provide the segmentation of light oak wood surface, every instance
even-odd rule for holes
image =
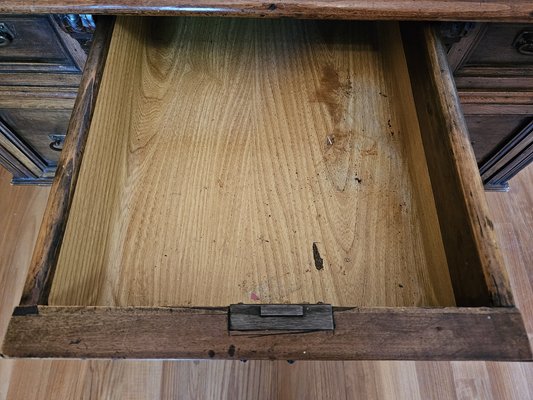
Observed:
[[[392,82],[409,82],[397,24],[316,22],[312,21],[200,19],[153,19],[118,18],[49,300],[51,305],[222,306],[240,302],[278,303],[325,302],[340,306],[391,306],[454,305],[454,301],[433,200],[422,149],[409,85]]]
[[[156,361],[98,360],[18,360],[0,359],[0,399],[23,399],[28,400],[69,398],[188,399],[287,399],[401,399],[468,399],[521,400],[533,397],[533,363],[433,362],[297,362],[291,365],[285,362],[251,361],[244,363],[236,361]],[[511,193],[487,193],[488,202],[508,270],[516,302],[522,310],[528,332],[533,340],[533,253],[533,214],[533,168],[529,167],[511,181]],[[0,207],[0,227],[12,227],[2,231],[0,292],[12,306],[18,303],[39,221],[45,206],[48,189],[32,187],[13,187],[9,185],[9,174],[0,168],[0,202],[8,208]],[[0,318],[5,327],[11,312],[2,307]],[[9,211],[14,203],[26,211],[22,213]]]

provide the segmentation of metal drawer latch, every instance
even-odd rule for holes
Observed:
[[[328,304],[305,305],[289,305],[281,304],[255,305],[238,304],[230,306],[229,313],[229,331],[253,331],[276,330],[303,331],[334,330],[333,312],[332,306]]]

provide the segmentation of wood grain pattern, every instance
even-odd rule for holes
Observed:
[[[247,16],[273,18],[278,17],[289,17],[381,20],[379,19],[400,20],[472,20],[528,22],[532,20],[533,6],[529,0],[484,0],[482,4],[477,0],[376,0],[372,1],[362,0],[298,0],[265,2],[257,0],[198,0],[193,3],[186,0],[116,0],[110,1],[96,0],[5,0],[0,5],[0,13],[77,13],[100,14],[185,15]]]
[[[408,80],[404,59],[396,55],[402,45],[396,24],[231,19],[120,19],[117,24],[60,256],[50,305],[224,306],[239,302],[280,303],[323,302],[341,306],[454,305],[452,294],[427,171],[422,167],[410,172],[412,165],[425,164],[421,145],[407,145],[409,136],[420,136],[411,94],[400,91],[394,81]]]
[[[115,360],[62,360],[0,359],[0,398],[10,400],[43,400],[53,398],[87,398],[110,397],[134,399],[287,399],[319,399],[323,400],[354,399],[376,400],[405,398],[412,399],[462,399],[474,397],[467,388],[488,387],[489,398],[497,400],[520,400],[533,398],[533,363],[503,362],[488,363],[482,362],[338,361],[308,361],[289,364],[285,361],[250,361],[246,362],[214,360],[193,361]],[[533,290],[531,268],[533,264],[533,237],[530,233],[533,225],[533,197],[530,189],[533,184],[533,167],[529,166],[513,179],[510,193],[487,193],[488,202],[518,305],[524,314],[524,320],[529,333],[533,333]],[[1,260],[12,251],[21,255],[0,264],[3,278],[0,282],[0,291],[15,304],[19,298],[17,292],[22,290],[29,254],[24,249],[32,246],[29,234],[19,235],[19,229],[37,235],[38,227],[24,212],[2,214],[2,226],[15,226],[19,228],[6,230],[7,237],[0,248]],[[28,202],[36,192],[49,189],[10,187],[7,173],[0,171],[1,198],[13,205]],[[42,198],[30,208],[36,215],[44,210],[47,198]],[[8,322],[12,311],[1,309],[0,320]]]
[[[68,88],[46,87],[22,86],[0,86],[0,108],[5,109],[34,109],[34,108],[50,110],[61,110],[73,108],[77,92],[76,89]]]
[[[525,400],[533,397],[533,363],[427,362],[383,362],[357,361],[339,362],[325,361],[288,363],[284,361],[259,361],[243,363],[236,361],[206,360],[181,362],[167,361],[98,360],[2,360],[0,365],[9,363],[5,376],[6,400],[42,400],[60,397],[92,398],[165,399],[243,399],[274,400],[293,399],[297,400],[318,399],[324,400],[353,399],[375,400],[400,399],[426,400],[461,399]]]
[[[495,228],[509,273],[513,291],[517,300],[517,306],[522,311],[527,330],[533,341],[533,218],[533,166],[530,165],[510,181],[511,189],[508,194],[496,193],[487,193],[487,199],[491,212],[495,218]]]
[[[31,254],[37,235],[38,226],[43,212],[49,190],[45,188],[34,188],[14,187],[9,184],[9,173],[0,167],[0,277],[1,288],[0,293],[0,337],[4,336],[12,310],[17,305],[28,264],[30,260]]]
[[[403,27],[404,41],[411,80],[433,190],[453,287],[457,304],[461,306],[508,306],[513,304],[512,295],[501,255],[495,237],[493,224],[489,216],[477,165],[469,140],[468,133],[460,107],[452,76],[447,63],[446,55],[436,34],[432,28],[412,24]]]
[[[3,354],[11,357],[142,358],[218,358],[226,359],[351,360],[358,359],[397,360],[531,360],[532,356],[528,338],[519,312],[513,308],[370,308],[334,310],[335,331],[313,331],[296,336],[295,332],[269,331],[228,333],[227,309],[163,308],[51,307],[39,306],[17,308],[10,322],[2,349]]]
[[[75,103],[54,182],[52,186],[44,218],[42,222],[23,293],[21,304],[46,304],[56,265],[57,259],[63,236],[67,218],[76,186],[80,165],[84,150],[91,119],[99,88],[100,80],[104,66],[113,26],[114,19],[110,17],[99,20],[99,27],[95,33],[95,43],[88,56],[86,66],[88,72],[83,75],[78,97]]]

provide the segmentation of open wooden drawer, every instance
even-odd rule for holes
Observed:
[[[282,359],[532,359],[520,312],[515,308],[453,84],[442,49],[430,26],[379,22],[126,17],[116,20],[100,20],[20,306],[14,312],[3,347],[4,355],[20,357],[98,357]]]

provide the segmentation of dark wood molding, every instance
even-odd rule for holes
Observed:
[[[27,176],[36,178],[40,177],[43,172],[47,167],[47,165],[43,159],[29,146],[22,140],[17,135],[1,118],[0,121],[0,145],[13,157],[17,159],[19,165],[22,165],[26,171],[30,172]]]
[[[15,157],[0,143],[0,164],[10,172],[13,176],[13,180],[22,179],[26,177],[34,176],[33,172],[26,167],[20,160]],[[32,179],[38,179],[37,177]]]
[[[77,89],[68,87],[64,88],[23,86],[0,86],[0,109],[4,110],[9,109],[14,109],[19,110],[23,109],[40,110],[69,110],[73,108],[77,93]]]
[[[467,129],[461,110],[452,75],[447,64],[446,54],[434,30],[430,27],[412,23],[403,25],[402,30],[405,49],[422,137],[441,230],[457,306],[508,306],[514,304],[507,275],[497,244],[493,225],[490,218],[475,157],[471,147]]]
[[[0,58],[0,71],[4,73],[23,73],[32,74],[36,73],[55,74],[80,74],[86,56],[78,42],[61,29],[51,15],[32,16],[20,15],[13,16],[9,15],[2,15],[0,22],[12,27],[14,34],[13,44],[7,45]],[[14,46],[16,42],[16,53],[15,57],[10,50],[10,46]]]
[[[41,304],[46,304],[48,295],[52,281],[66,223],[75,188],[87,137],[105,64],[114,25],[114,16],[99,19],[92,47],[89,53],[78,96],[75,103],[65,142],[49,197],[46,210],[31,263],[21,302],[22,305]]]
[[[143,358],[275,359],[306,360],[532,360],[531,350],[520,313],[515,308],[465,308],[388,308],[334,309],[335,330],[300,333],[291,331],[229,332],[227,309],[169,308],[41,307],[17,308],[9,325],[2,351],[4,355],[12,357]]]
[[[94,33],[95,27],[93,16],[89,14],[55,14],[54,17],[61,29],[76,41],[86,54],[90,50],[90,46],[92,42],[92,38]]]
[[[532,75],[525,75],[521,76],[513,75],[506,75],[504,71],[500,71],[499,77],[497,71],[491,71],[491,75],[482,75],[482,72],[488,73],[489,71],[479,71],[479,74],[471,75],[457,75],[455,78],[456,87],[460,90],[464,89],[471,90],[476,89],[485,90],[488,88],[496,90],[498,89],[505,90],[529,90],[533,89],[533,82]]]
[[[498,149],[495,154],[480,166],[480,171],[486,190],[497,191],[509,191],[508,181],[520,171],[533,161],[533,119],[515,135]]]
[[[533,90],[498,90],[482,89],[472,90],[464,89],[459,91],[459,95],[464,115],[525,115],[533,115]]]
[[[448,52],[448,58],[450,69],[453,72],[458,71],[468,58],[485,33],[487,25],[484,23],[477,23],[472,26],[462,38],[451,46]]]
[[[0,13],[30,14],[51,13],[95,14],[192,15],[208,15],[229,16],[318,18],[384,20],[440,20],[529,22],[533,20],[533,3],[528,0],[486,0],[481,4],[476,0],[379,0],[375,1],[359,0],[300,0],[267,2],[255,0],[204,0],[193,2],[185,0],[116,0],[112,1],[92,0],[4,0],[0,5]]]

